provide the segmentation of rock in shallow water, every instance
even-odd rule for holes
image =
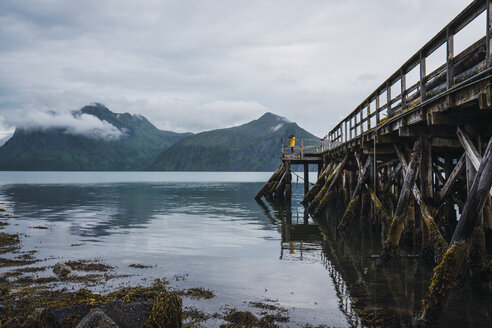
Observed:
[[[60,276],[65,276],[72,272],[72,269],[68,265],[63,262],[57,262],[59,263],[55,264],[53,271],[54,273]]]
[[[75,328],[119,328],[100,308],[93,309],[87,316],[86,315],[83,319]]]

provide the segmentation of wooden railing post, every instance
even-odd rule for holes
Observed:
[[[360,118],[360,134],[362,134],[364,130],[363,129],[363,109],[361,108],[359,108]]]
[[[401,113],[406,107],[406,72],[402,69],[400,74],[401,88]]]
[[[420,52],[420,103],[423,103],[425,100],[425,96],[426,92],[425,88],[426,80],[426,58],[423,52]]]
[[[487,6],[486,13],[487,17],[486,28],[486,51],[487,63],[487,67],[492,67],[492,0],[487,0]]]
[[[376,104],[375,102],[376,110],[376,125],[378,125],[380,121],[380,95],[378,90],[376,97]]]
[[[454,53],[454,35],[452,31],[448,27],[447,32],[447,43],[446,41],[447,46],[446,65],[447,89],[449,89],[454,83],[454,67],[453,63]]]
[[[391,101],[392,97],[391,96],[391,85],[389,81],[386,83],[387,99],[387,115],[388,117],[392,116]]]
[[[350,117],[349,122],[349,127],[350,131],[349,132],[350,140],[352,140],[352,128],[353,130],[352,125],[352,117]]]
[[[343,141],[347,142],[348,141],[348,137],[347,124],[347,120],[345,120],[344,122],[345,136],[345,140]]]

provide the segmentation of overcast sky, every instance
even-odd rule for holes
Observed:
[[[100,102],[113,111],[144,115],[160,129],[194,132],[240,124],[256,118],[268,111],[284,116],[317,135],[322,137],[425,43],[471,2],[456,0],[244,0],[144,1],[108,0],[62,1],[40,0],[1,0],[0,5],[0,136],[31,114],[42,111],[65,111],[77,109],[89,103]],[[485,32],[485,19],[472,28]]]

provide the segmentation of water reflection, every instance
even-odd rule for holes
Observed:
[[[201,215],[205,217],[227,217],[233,220],[256,217],[255,224],[263,225],[265,229],[271,229],[270,223],[261,215],[261,211],[249,195],[257,188],[258,184],[254,183],[172,183],[164,184],[131,183],[127,184],[89,185],[7,185],[0,188],[0,192],[6,200],[13,204],[13,212],[22,213],[22,217],[26,219],[36,219],[42,216],[43,220],[53,223],[67,221],[71,223],[70,232],[75,235],[95,238],[115,234],[128,233],[130,229],[146,227],[160,215],[182,214],[187,215]]]
[[[279,201],[271,200],[266,203],[258,201],[266,216],[280,227],[279,231],[282,235],[280,260],[318,261],[324,265],[333,282],[338,300],[338,308],[345,316],[348,323],[353,327],[369,326],[410,327],[415,326],[421,307],[421,300],[425,294],[432,272],[432,267],[417,258],[401,258],[395,262],[383,263],[378,256],[381,252],[381,233],[372,226],[361,223],[353,225],[349,232],[342,234],[336,230],[337,221],[342,215],[335,209],[329,209],[324,219],[314,221],[302,210],[300,219],[298,214],[300,209],[295,207],[294,219],[290,207]],[[488,319],[492,314],[490,294],[485,303],[482,295],[477,295],[466,286],[452,293],[448,307],[443,316],[441,325],[448,327],[481,326],[486,328],[490,324]],[[452,309],[466,309],[468,316]]]

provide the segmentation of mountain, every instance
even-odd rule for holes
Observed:
[[[318,138],[287,119],[271,113],[266,113],[258,119],[242,125],[234,127],[209,131],[195,134],[178,142],[162,152],[151,167],[152,170],[177,171],[272,171],[279,165],[281,153],[280,141],[281,137],[287,137],[292,134],[298,139],[303,138]]]
[[[159,130],[144,117],[140,115],[122,114],[114,113],[103,105],[95,103],[71,112],[72,118],[75,122],[82,116],[86,121],[95,122],[107,130],[110,134],[101,133],[105,130],[92,130],[93,134],[79,133],[67,127],[21,128],[16,129],[13,136],[0,148],[0,170],[142,170],[146,168],[152,163],[162,150],[192,134],[190,133],[178,133]],[[50,114],[55,117],[55,112]]]

